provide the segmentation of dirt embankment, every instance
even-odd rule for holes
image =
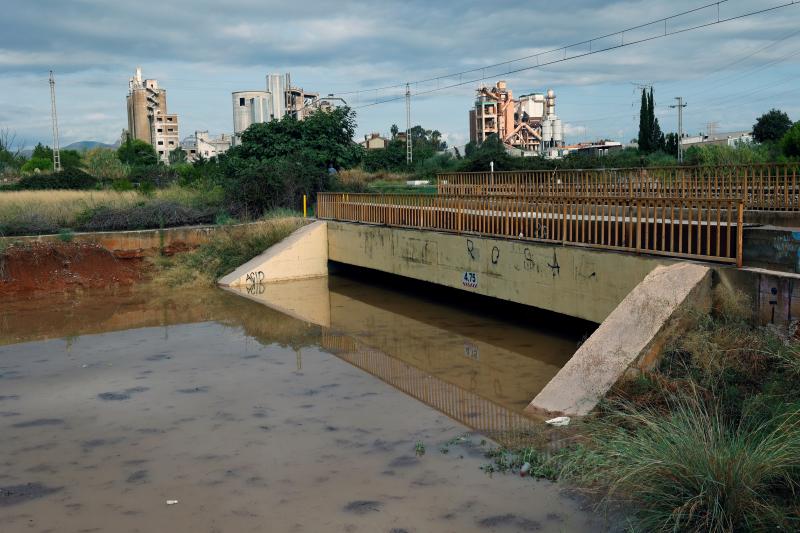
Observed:
[[[75,288],[89,288],[116,285],[129,285],[141,280],[144,276],[146,265],[141,259],[119,259],[100,245],[81,243],[61,243],[43,242],[9,247],[0,254],[0,295],[52,291],[63,291]]]

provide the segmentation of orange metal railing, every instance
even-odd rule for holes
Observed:
[[[793,211],[800,210],[800,165],[796,164],[770,164],[703,167],[667,167],[509,172],[448,173],[438,174],[438,191],[439,195],[556,196],[647,198],[743,199],[746,209]]]
[[[474,234],[523,240],[576,245],[730,263],[742,264],[743,203],[740,199],[646,198],[599,197],[590,199],[573,196],[530,196],[524,197],[482,196],[384,195],[378,194],[321,193],[318,197],[317,217],[321,219],[377,224],[400,227]]]

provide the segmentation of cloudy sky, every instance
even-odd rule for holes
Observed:
[[[467,112],[481,78],[489,84],[502,77],[517,94],[556,90],[558,113],[566,125],[568,142],[600,138],[626,141],[636,135],[638,106],[637,85],[654,85],[658,115],[666,132],[677,129],[676,112],[668,107],[676,95],[686,98],[685,129],[695,134],[715,122],[718,132],[750,128],[756,117],[774,106],[787,111],[793,120],[800,120],[800,3],[771,12],[579,58],[505,75],[538,64],[535,58],[494,67],[487,66],[576,43],[707,4],[709,0],[678,0],[515,2],[405,0],[401,2],[331,1],[277,2],[261,0],[191,1],[5,0],[0,21],[0,129],[8,128],[28,145],[50,141],[48,70],[55,70],[62,145],[81,140],[115,141],[126,124],[125,101],[129,79],[137,65],[167,89],[169,110],[180,115],[182,137],[206,128],[213,134],[232,131],[231,91],[263,89],[267,72],[291,72],[293,83],[320,94],[339,93],[358,111],[359,136],[372,131],[387,132],[393,122],[405,127],[404,101],[370,105],[397,96],[396,89],[374,90],[408,81],[413,82],[412,122],[442,132],[451,145],[464,144],[468,134]],[[731,0],[666,22],[670,32],[786,3],[791,0]],[[592,42],[592,51],[665,33],[664,22]],[[538,56],[539,64],[563,57],[564,51]],[[567,49],[567,58],[588,51],[586,44]],[[415,82],[467,70],[474,72],[423,83]]]

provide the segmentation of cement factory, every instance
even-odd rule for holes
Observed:
[[[469,112],[470,141],[479,145],[492,135],[496,135],[513,155],[525,156],[542,155],[549,157],[558,157],[564,147],[564,129],[560,118],[556,115],[555,106],[556,98],[555,93],[551,88],[546,94],[536,93],[524,95],[515,100],[505,81],[499,81],[491,89],[484,87],[479,88],[474,106]]]
[[[123,138],[139,139],[153,146],[162,162],[169,164],[171,152],[180,147],[184,150],[188,161],[214,157],[241,143],[242,134],[253,124],[270,122],[289,116],[301,120],[317,110],[332,108],[345,101],[333,97],[320,98],[319,94],[292,85],[290,74],[267,74],[265,90],[236,91],[232,93],[233,134],[214,137],[207,131],[198,131],[180,142],[178,115],[168,113],[166,90],[154,79],[143,79],[141,68],[137,67],[134,76],[130,78],[127,100],[128,128],[123,133]],[[492,88],[482,87],[477,89],[474,107],[469,110],[470,141],[479,145],[492,135],[496,135],[512,155],[558,158],[572,150],[588,148],[581,145],[565,146],[563,123],[556,113],[556,94],[551,88],[545,93],[534,93],[523,95],[516,99],[505,81],[500,80]],[[386,142],[372,142],[368,140],[361,143],[368,149],[386,148]]]

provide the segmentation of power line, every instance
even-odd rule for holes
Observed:
[[[564,51],[566,57],[542,63],[538,58],[553,51],[545,52],[526,57],[497,64],[484,68],[511,63],[525,59],[537,58],[537,65],[533,65],[510,70],[500,73],[493,74],[493,76],[504,76],[585,57],[638,44],[721,24],[773,11],[800,3],[798,0],[726,18],[720,18],[714,21],[670,32],[665,28],[664,33],[627,42],[624,42],[624,33],[636,29],[671,19],[689,13],[715,6],[721,2],[711,4],[649,23],[643,24],[602,37],[597,37],[590,40],[556,49],[554,51]],[[596,50],[592,50],[571,56],[566,56],[567,49],[581,44],[585,44],[614,35],[620,35],[622,40],[619,44]],[[476,83],[482,80],[483,76],[479,78],[475,78],[417,92],[416,95],[425,95],[453,88]],[[370,107],[396,101],[405,98],[405,95],[392,97],[355,107],[355,109]],[[449,78],[483,69],[473,69],[456,74],[412,82],[416,84]],[[381,89],[374,89],[362,90],[357,92],[374,91],[398,87],[405,84],[389,86]]]
[[[364,92],[380,91],[401,88],[407,83],[412,84],[420,84],[449,79],[476,72],[483,71],[517,62],[523,61],[558,52],[566,52],[570,48],[587,45],[591,48],[593,42],[619,35],[649,26],[664,23],[666,32],[666,23],[673,19],[714,7],[719,11],[719,5],[727,2],[730,0],[722,0],[678,13],[669,16],[633,26],[607,34],[546,51],[479,67],[425,79],[410,81],[382,87],[358,89],[335,93],[339,94],[352,94]]]

